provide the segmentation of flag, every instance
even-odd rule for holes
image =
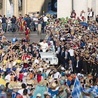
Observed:
[[[98,86],[94,86],[85,90],[84,88],[83,92],[90,94],[95,98],[98,97]]]
[[[94,98],[98,97],[98,86],[93,86],[91,92],[94,97]]]
[[[76,77],[73,87],[71,95],[72,95],[72,98],[81,98],[82,92],[82,87],[80,82],[78,78]]]

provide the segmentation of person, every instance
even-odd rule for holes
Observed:
[[[91,20],[94,16],[94,11],[91,9],[93,8],[89,9],[88,10],[88,20]]]
[[[42,79],[43,78],[40,70],[37,75],[37,82],[39,83]]]
[[[21,85],[22,88],[19,90],[18,91],[19,94],[24,95],[25,91],[24,90],[26,89],[26,85],[27,84],[23,83]],[[23,91],[24,91],[24,92],[23,93]]]
[[[33,21],[34,25],[33,23],[34,27],[34,31],[37,31],[38,29],[38,17],[36,16],[33,17]]]
[[[4,85],[1,85],[0,88],[0,98],[7,98],[7,94],[5,93],[5,89]]]
[[[71,18],[76,18],[76,13],[74,9],[71,13],[71,17],[70,15]]]
[[[27,19],[25,20],[28,28],[30,29],[31,19],[29,15],[27,15]]]
[[[69,60],[68,65],[66,69],[67,69],[74,73],[74,64],[72,64],[72,60]]]
[[[12,19],[11,17],[12,28],[12,32],[15,32],[16,30],[16,17],[13,15]]]
[[[83,9],[80,14],[80,17],[82,21],[85,21],[85,13]]]
[[[68,49],[65,50],[63,46],[61,54],[61,60],[62,64],[66,69],[68,67],[68,63],[70,56],[69,51],[68,53]]]
[[[5,14],[2,18],[2,28],[5,33],[7,31],[6,27],[7,29],[7,18],[5,16]]]
[[[98,89],[98,70],[98,40],[98,34],[93,31],[88,29],[89,26],[97,27],[98,30],[97,23],[93,20],[88,22],[90,22],[87,27],[84,26],[80,24],[80,23],[76,18],[74,19],[71,18],[67,20],[67,25],[61,22],[63,21],[59,19],[55,19],[49,18],[51,19],[49,20],[53,22],[53,24],[49,23],[46,28],[49,32],[47,32],[47,40],[45,37],[45,40],[40,43],[41,44],[34,42],[30,43],[25,40],[27,39],[23,39],[16,41],[18,42],[13,43],[8,40],[5,39],[4,35],[1,42],[0,40],[0,57],[1,55],[0,68],[1,78],[5,80],[5,85],[7,85],[5,93],[10,92],[10,94],[8,95],[12,95],[12,93],[15,93],[15,95],[17,91],[21,96],[17,96],[19,97],[17,98],[28,97],[28,93],[30,98],[42,98],[46,97],[48,98],[55,97],[59,98],[60,97],[64,98],[68,98],[71,94],[75,79],[78,78],[80,83],[83,88],[88,90],[87,86],[89,86],[89,88],[91,88],[95,85]],[[50,51],[54,53],[55,57],[58,56],[58,58],[61,62],[64,59],[68,64],[65,68],[61,65],[62,63],[54,65],[53,63],[51,66],[50,62],[47,62],[42,59],[39,55],[41,51],[41,47],[44,51],[45,48],[44,55],[51,47],[49,46],[53,45],[54,43],[55,47],[54,51]],[[44,96],[46,91],[48,96]],[[53,42],[53,44],[51,44],[51,39]],[[62,55],[63,59],[61,58]],[[8,97],[11,98],[11,96],[10,96]],[[69,30],[71,29],[72,31]],[[83,73],[82,71],[83,68]],[[92,75],[87,75],[90,74]],[[34,91],[31,90],[33,89]]]
[[[51,94],[47,92],[44,93],[44,98],[51,98]]]
[[[0,32],[2,29],[2,16],[0,14]]]
[[[82,69],[83,66],[81,61],[79,57],[80,56],[77,56],[74,64],[75,72],[76,73],[81,73]]]
[[[74,64],[75,56],[74,50],[72,46],[71,46],[68,51],[70,55],[70,59],[71,59],[73,64]]]
[[[44,52],[48,51],[48,47],[49,48],[47,41],[46,43],[46,40],[44,40],[40,43],[38,44],[41,46],[41,50]]]
[[[98,14],[96,17],[96,21],[98,24]]]
[[[10,16],[7,20],[7,31],[10,32],[11,30],[11,18]]]
[[[38,93],[36,97],[37,98],[42,98],[40,93]]]
[[[20,13],[17,23],[18,21],[18,26],[20,31],[23,32],[23,18],[21,14]]]
[[[48,22],[48,18],[45,14],[43,17],[43,28],[44,30],[47,22]]]
[[[40,36],[42,28],[42,25],[39,19],[38,24],[38,33]]]
[[[25,89],[23,91],[23,98],[30,98],[28,95],[28,91],[29,90]]]
[[[30,35],[29,37],[30,31],[30,30],[26,25],[25,30],[25,37],[27,42],[31,41],[30,40]]]

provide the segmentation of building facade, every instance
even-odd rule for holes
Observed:
[[[57,0],[58,4],[57,9],[58,11],[57,12],[58,18],[66,17],[70,17],[72,10],[76,10],[75,11],[77,15],[78,18],[80,15],[80,13],[83,9],[86,15],[84,16],[87,16],[88,10],[89,7],[91,9],[92,8],[94,12],[94,15],[97,15],[98,13],[98,0]]]
[[[35,13],[40,13],[41,14],[46,12],[50,9],[52,9],[48,7],[52,5],[48,5],[50,4],[52,4],[50,3],[54,0],[0,0],[0,14],[2,15],[6,15],[8,17],[13,16],[11,15],[19,16],[19,14],[26,15],[24,14]]]

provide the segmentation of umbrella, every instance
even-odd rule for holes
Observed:
[[[0,85],[4,85],[5,86],[6,85],[6,81],[4,79],[0,78]]]

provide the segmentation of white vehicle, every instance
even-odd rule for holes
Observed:
[[[58,58],[56,57],[56,53],[54,52],[40,52],[41,58],[43,60],[47,62],[48,63],[52,64],[53,65],[57,65],[58,63]]]

